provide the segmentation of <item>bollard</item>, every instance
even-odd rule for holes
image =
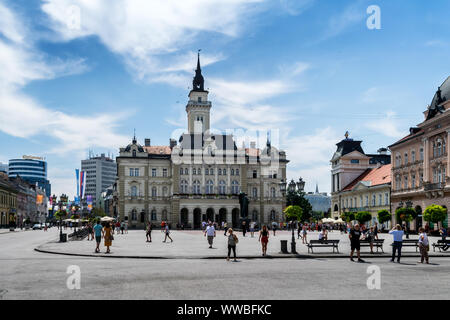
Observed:
[[[289,241],[285,240],[280,240],[281,244],[281,253],[287,254],[288,253],[287,246],[287,242]]]

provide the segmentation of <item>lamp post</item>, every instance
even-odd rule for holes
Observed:
[[[55,194],[51,197],[52,203],[51,202],[52,206],[52,213],[54,219],[55,216],[55,207],[57,199],[56,195]],[[52,223],[53,225],[53,222]]]
[[[60,202],[58,203],[60,212],[60,242],[66,242],[66,239],[65,234],[62,233],[62,216],[61,212],[68,199],[67,195],[63,194],[60,197]]]
[[[296,254],[296,248],[295,235],[294,230],[295,232],[294,224],[294,220],[291,220],[292,239],[291,240],[291,252],[292,254]],[[286,193],[286,181],[282,179],[280,182],[279,187],[280,185],[280,190],[283,196],[284,197]],[[295,182],[292,180],[289,184],[289,188],[291,191],[295,191]]]

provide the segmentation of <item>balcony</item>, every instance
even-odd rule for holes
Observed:
[[[435,191],[444,189],[445,185],[445,183],[441,182],[437,182],[439,183],[430,183],[424,184],[424,191]]]

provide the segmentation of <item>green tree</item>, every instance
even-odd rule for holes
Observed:
[[[397,221],[400,221],[411,222],[417,215],[414,209],[409,207],[403,208],[403,207],[396,209],[396,213]]]
[[[438,223],[438,227],[439,227],[439,223],[445,220],[447,216],[447,209],[439,205],[431,205],[426,208],[426,209],[423,214],[423,217],[425,221],[429,222]]]
[[[94,217],[98,217],[98,216],[102,217],[106,216],[106,214],[103,208],[94,207],[91,211],[90,215]]]
[[[341,214],[341,219],[347,222],[351,222],[351,221],[355,220],[355,213],[353,212],[345,212]]]
[[[284,211],[286,218],[290,220],[295,220],[302,221],[303,211],[301,207],[299,206],[293,205],[289,205],[291,206],[286,207]]]
[[[364,224],[372,219],[372,216],[370,212],[365,211],[361,211],[357,213],[356,212],[355,218],[360,224]]]
[[[324,218],[324,213],[322,212],[316,211],[312,211],[311,216],[311,217],[313,221],[318,221]]]
[[[378,211],[378,221],[381,223],[383,223],[391,221],[392,217],[392,216],[386,209]]]
[[[293,191],[294,190],[290,190],[287,192],[286,199],[286,203],[287,207],[293,205],[301,207],[303,211],[302,216],[300,220],[302,222],[309,220],[311,217],[312,211],[312,207],[308,200],[305,197],[305,193],[301,191],[297,190]]]

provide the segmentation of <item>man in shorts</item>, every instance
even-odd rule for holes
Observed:
[[[351,245],[351,249],[350,258],[351,261],[354,261],[353,256],[355,249],[357,253],[358,262],[363,262],[365,261],[360,258],[360,239],[362,235],[359,224],[357,224],[350,230],[349,235],[349,237]]]
[[[96,241],[96,246],[95,253],[100,253],[99,245],[100,245],[102,237],[102,229],[103,229],[102,225],[101,225],[99,220],[97,220],[96,225],[92,228],[94,229],[94,233]]]
[[[216,233],[215,228],[211,222],[210,222],[206,229],[204,233],[205,237],[206,235],[208,240],[209,246],[209,248],[214,248],[212,247],[214,238],[216,235]]]

